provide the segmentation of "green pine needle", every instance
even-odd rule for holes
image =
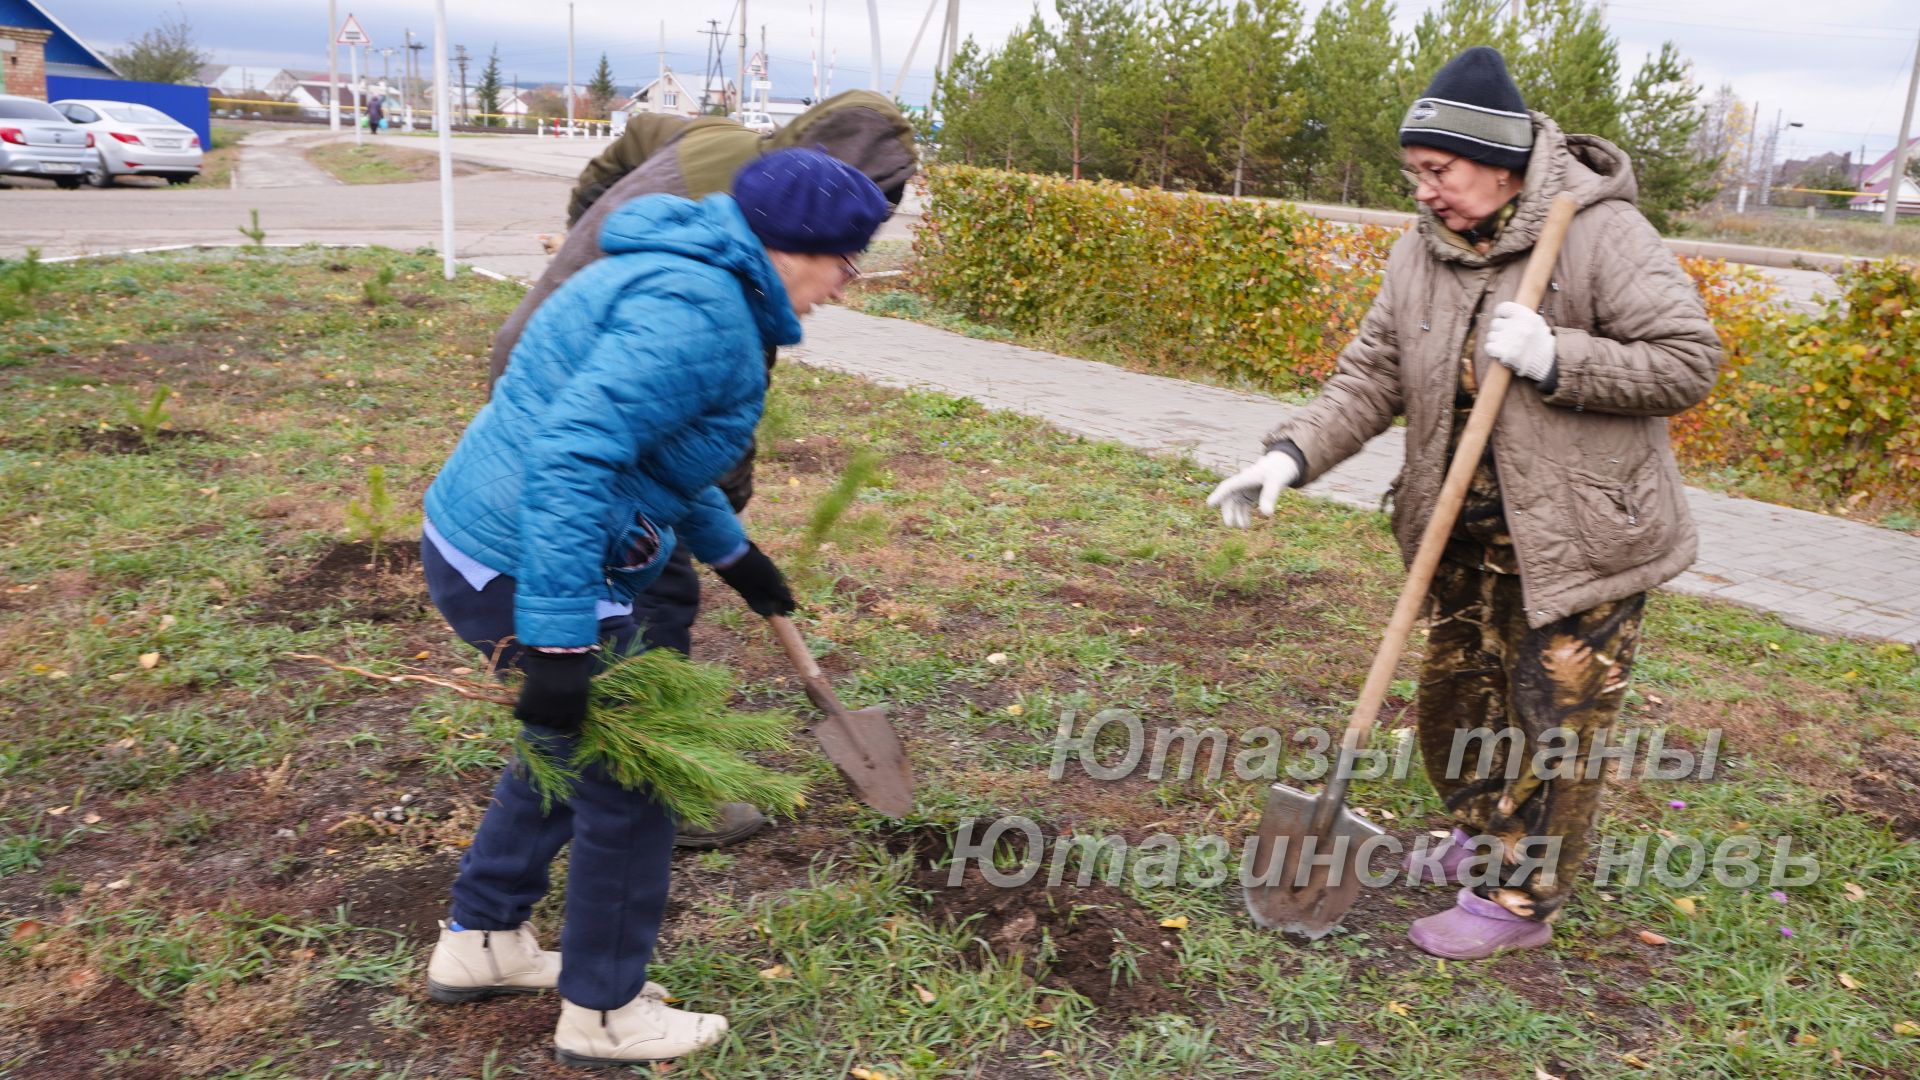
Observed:
[[[517,736],[516,747],[546,805],[569,797],[583,767],[599,766],[625,788],[651,788],[656,798],[681,820],[705,827],[716,822],[718,804],[741,801],[779,814],[804,806],[804,784],[800,779],[770,770],[741,757],[741,751],[785,748],[794,717],[780,712],[743,712],[729,707],[733,677],[723,666],[693,663],[671,650],[655,649],[616,662],[594,680],[595,698],[572,761],[562,762]]]

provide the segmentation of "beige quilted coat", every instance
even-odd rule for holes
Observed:
[[[1460,359],[1476,310],[1487,320],[1497,302],[1512,299],[1552,198],[1564,191],[1580,203],[1540,312],[1555,330],[1558,379],[1550,396],[1529,380],[1515,378],[1493,435],[1492,445],[1531,626],[1537,627],[1596,605],[1649,589],[1682,572],[1696,557],[1697,539],[1671,449],[1665,419],[1699,402],[1713,387],[1722,349],[1694,285],[1633,203],[1637,190],[1627,156],[1603,138],[1563,134],[1552,120],[1534,113],[1535,142],[1518,210],[1486,255],[1452,242],[1428,213],[1394,245],[1378,297],[1318,398],[1268,435],[1268,446],[1290,438],[1306,457],[1308,481],[1338,464],[1404,413],[1407,419],[1406,461],[1396,488],[1392,526],[1410,561],[1443,481]],[[1493,361],[1476,344],[1475,368],[1483,375]]]

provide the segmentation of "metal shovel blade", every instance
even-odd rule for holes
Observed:
[[[1351,907],[1361,887],[1366,841],[1385,835],[1385,830],[1340,805],[1325,834],[1315,833],[1313,821],[1322,796],[1273,783],[1255,836],[1256,850],[1248,863],[1244,892],[1249,913],[1259,926],[1316,940],[1333,930]]]
[[[826,718],[814,726],[814,734],[825,755],[834,763],[856,796],[867,806],[890,817],[902,818],[912,810],[914,781],[904,746],[888,720],[885,705],[850,711],[842,709],[829,712]]]

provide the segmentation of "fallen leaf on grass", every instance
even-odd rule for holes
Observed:
[[[1893,1025],[1892,1030],[1894,1035],[1913,1037],[1920,1037],[1920,1025],[1909,1021],[1902,1021]]]
[[[1563,1080],[1563,1077],[1548,1072],[1543,1069],[1536,1067],[1534,1071],[1534,1080]]]
[[[1010,715],[1019,716],[1024,713],[1024,706],[1019,703],[1013,703],[1005,707],[1005,711]]]
[[[1022,1022],[1023,1026],[1033,1030],[1042,1030],[1054,1026],[1054,1022],[1050,1019],[1038,1016],[1033,1016],[1024,1019]]]
[[[1819,1040],[1818,1037],[1810,1033],[1802,1033],[1796,1036],[1795,1041],[1796,1045],[1808,1046],[1817,1044]]]
[[[130,878],[123,878],[107,883],[104,887],[108,890],[118,891],[127,888],[131,883]]]
[[[1639,939],[1646,944],[1656,946],[1670,944],[1670,939],[1658,933],[1648,930],[1640,930],[1638,934]]]
[[[1837,978],[1842,986],[1850,990],[1856,990],[1860,988],[1856,980],[1848,972],[1842,971],[1838,973]]]
[[[1622,1054],[1621,1059],[1625,1064],[1638,1068],[1649,1068],[1648,1063],[1631,1052]]]
[[[1866,897],[1866,891],[1860,886],[1850,881],[1843,883],[1843,888],[1850,902],[1862,902]]]
[[[90,812],[81,818],[83,824],[91,825],[99,823],[103,818],[97,813]]]
[[[158,651],[139,654],[138,661],[139,665],[142,669],[151,670],[157,667],[160,662],[161,656]]]
[[[415,654],[414,659],[417,660],[425,660],[430,658],[431,654],[428,650],[423,650]]]
[[[915,984],[914,989],[919,1000],[925,1004],[933,1004],[937,999],[937,995],[923,986]]]
[[[1401,1017],[1407,1017],[1410,1013],[1409,1007],[1403,1003],[1396,1001],[1390,1000],[1385,1007],[1389,1012]]]
[[[757,972],[762,979],[772,980],[789,978],[792,974],[791,968],[784,964],[776,964]]]
[[[60,816],[66,814],[72,808],[66,804],[59,806],[46,808],[45,813],[52,816]]]
[[[32,919],[23,919],[15,925],[11,934],[11,940],[17,943],[45,929],[46,925],[39,921]]]
[[[856,1080],[891,1080],[890,1074],[876,1070],[872,1070],[861,1067],[855,1067],[850,1070],[850,1076]]]
[[[1688,896],[1671,898],[1672,905],[1688,917],[1692,917],[1697,914],[1696,897]]]
[[[1191,924],[1189,919],[1185,915],[1163,919],[1159,923],[1159,927],[1180,930],[1185,929]]]

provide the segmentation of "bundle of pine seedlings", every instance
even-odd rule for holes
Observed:
[[[786,749],[795,719],[782,711],[748,712],[731,708],[732,675],[721,665],[694,662],[669,649],[654,649],[615,662],[593,680],[593,699],[570,760],[558,761],[548,748],[516,735],[516,748],[528,767],[529,780],[548,805],[568,798],[582,768],[597,767],[627,789],[647,789],[682,821],[702,826],[715,824],[720,803],[744,802],[778,815],[804,805],[804,783],[798,778],[763,767],[742,756],[745,751]]]

